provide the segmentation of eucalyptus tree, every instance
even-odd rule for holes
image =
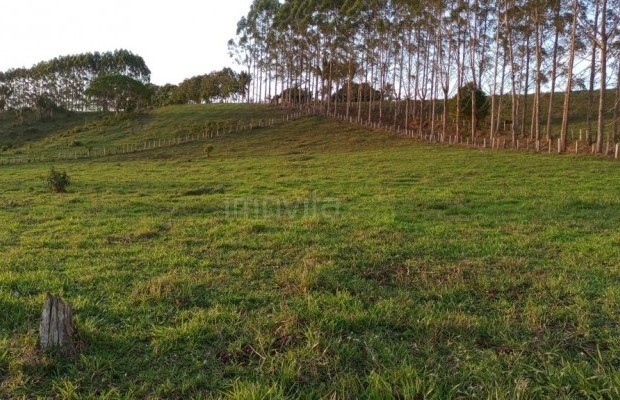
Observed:
[[[426,2],[406,0],[255,0],[246,16],[239,21],[237,38],[230,42],[231,53],[244,68],[250,83],[245,93],[237,96],[248,101],[260,101],[283,93],[290,105],[312,101],[330,114],[340,112],[361,122],[367,110],[367,121],[378,120],[422,132],[437,133],[437,117],[441,114],[441,135],[470,133],[473,137],[483,128],[493,136],[500,134],[501,120],[510,124],[510,135],[514,144],[518,134],[540,140],[544,135],[551,140],[557,86],[565,84],[569,92],[581,78],[584,65],[598,73],[585,82],[589,90],[599,89],[597,136],[597,146],[602,146],[606,113],[611,109],[605,90],[617,79],[609,77],[616,55],[618,0],[577,0],[578,16],[571,10],[576,5],[567,0],[431,0]],[[560,145],[565,145],[570,113],[565,102]],[[478,91],[489,91],[489,105],[476,103],[485,97],[477,96]],[[486,119],[478,110],[490,108],[490,118]],[[366,89],[379,92],[379,97],[364,95]],[[49,82],[41,81],[39,87],[47,87]],[[447,101],[454,95],[456,104]],[[468,95],[458,87],[470,90]],[[570,105],[570,92],[565,99]]]
[[[4,111],[9,99],[13,93],[13,89],[9,86],[3,83],[4,79],[4,74],[0,73],[0,112]]]
[[[92,99],[106,111],[113,109],[117,115],[121,111],[126,111],[140,109],[148,100],[151,94],[149,87],[143,83],[126,75],[114,74],[108,75],[100,75],[92,80],[85,92],[86,96]],[[46,103],[49,104],[49,99],[43,98]]]
[[[177,98],[178,86],[176,85],[170,84],[166,84],[162,86],[152,85],[151,90],[153,94],[152,104],[157,107],[162,107],[180,103],[178,97]]]
[[[591,54],[590,59],[588,94],[586,117],[586,140],[588,145],[592,144],[592,112],[594,104],[594,95],[596,75],[597,47],[598,26],[600,15],[600,0],[593,0],[584,2],[582,21],[584,26],[588,25],[582,32],[588,37],[590,44],[590,48],[584,48],[585,51],[589,50]],[[588,18],[593,15],[592,19]]]
[[[595,27],[599,32],[600,39],[596,44],[600,50],[600,90],[598,110],[597,136],[596,143],[596,149],[599,154],[603,151],[603,147],[605,124],[605,109],[607,74],[607,47],[609,38],[607,32],[607,8],[608,0],[601,0],[601,22],[600,27]]]
[[[19,68],[6,71],[3,75],[3,85],[13,94],[5,100],[8,106],[15,109],[20,109],[26,107],[36,108],[37,98],[45,97],[60,107],[70,110],[80,111],[89,109],[89,104],[85,95],[85,91],[94,78],[104,75],[123,75],[146,84],[150,79],[150,71],[141,57],[126,50],[117,50],[113,52],[97,53],[87,53],[58,57],[48,61],[41,62],[30,68]]]
[[[597,45],[600,52],[600,64],[599,68],[600,72],[597,135],[596,147],[598,152],[602,152],[603,148],[603,143],[606,138],[605,131],[607,107],[608,107],[606,98],[607,96],[608,75],[607,71],[610,57],[610,44],[616,47],[620,46],[618,42],[620,37],[620,1],[616,0],[601,0],[601,21],[599,29],[599,39]],[[617,115],[617,105],[614,108]]]
[[[546,128],[546,136],[549,141],[553,137],[552,130],[552,119],[557,78],[558,76],[558,58],[560,53],[563,49],[560,40],[567,30],[567,21],[569,13],[562,9],[563,2],[560,0],[552,0],[549,5],[552,10],[552,14],[551,21],[553,28],[552,59],[552,64],[550,74],[550,91],[547,109]]]
[[[569,113],[572,89],[573,87],[573,74],[575,55],[577,43],[577,26],[580,10],[580,8],[578,0],[573,0],[572,11],[571,36],[570,42],[569,59],[567,65],[567,71],[566,86],[564,98],[560,139],[560,147],[563,152],[566,148],[567,137],[569,118]]]

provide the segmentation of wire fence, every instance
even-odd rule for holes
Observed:
[[[400,136],[414,138],[428,142],[463,146],[478,149],[501,149],[542,153],[571,154],[586,154],[618,159],[620,158],[620,143],[614,143],[608,140],[603,146],[602,154],[598,152],[595,144],[591,144],[584,140],[575,140],[571,143],[567,142],[563,147],[560,139],[537,139],[525,138],[515,139],[496,136],[480,136],[472,137],[468,135],[435,134],[416,130],[404,129],[400,127],[372,121],[362,120],[342,114],[329,112],[314,109],[314,113],[327,117],[334,118],[355,125],[392,133]]]
[[[262,119],[246,121],[242,120],[232,121],[227,129],[205,129],[202,133],[189,134],[172,138],[163,138],[123,144],[119,145],[60,152],[52,154],[48,153],[20,155],[16,155],[8,157],[0,157],[0,165],[11,165],[98,158],[139,153],[156,149],[169,148],[189,143],[205,141],[217,137],[249,131],[254,129],[273,126],[300,119],[308,116],[319,115],[343,121],[355,125],[392,133],[400,136],[414,138],[432,143],[441,143],[479,149],[505,149],[543,153],[572,154],[589,154],[608,157],[616,159],[620,159],[620,143],[613,143],[607,142],[603,147],[603,153],[598,153],[595,144],[590,144],[584,140],[576,140],[565,145],[563,150],[560,139],[536,140],[528,138],[515,139],[502,137],[454,135],[443,135],[403,129],[399,127],[366,120],[361,120],[338,113],[328,113],[315,107],[308,107],[291,113],[280,118]]]
[[[202,133],[189,134],[172,138],[150,139],[150,140],[96,148],[90,148],[52,153],[29,154],[0,157],[0,165],[13,165],[61,161],[99,158],[111,156],[120,156],[158,149],[169,148],[189,143],[205,141],[217,137],[249,131],[255,129],[274,126],[303,118],[315,114],[311,109],[296,111],[281,118],[262,119],[246,121],[240,120],[231,122],[226,129],[205,129]]]

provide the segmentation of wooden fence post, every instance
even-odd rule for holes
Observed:
[[[42,350],[57,350],[64,354],[69,355],[74,354],[76,350],[75,341],[76,328],[74,324],[72,308],[71,304],[65,302],[58,296],[54,296],[47,293],[42,312],[39,333],[39,345]]]

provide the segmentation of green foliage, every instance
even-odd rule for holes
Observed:
[[[35,101],[35,108],[40,119],[52,118],[55,112],[63,111],[63,109],[57,105],[51,96],[45,93],[37,95]]]
[[[131,111],[140,108],[147,103],[152,93],[150,88],[141,82],[128,76],[122,75],[101,75],[93,80],[85,92],[86,95],[94,99],[97,104],[102,107],[105,112],[111,108],[117,113],[121,111]]]
[[[163,86],[159,86],[153,85],[152,87],[153,99],[152,103],[154,106],[161,107],[168,106],[181,103],[177,96],[178,87],[175,85],[167,84]]]
[[[66,192],[67,188],[70,184],[71,180],[69,176],[66,171],[61,172],[57,170],[53,167],[51,167],[48,174],[46,178],[46,182],[51,191],[58,193],[62,193]]]
[[[229,68],[225,68],[219,71],[215,71],[208,74],[196,76],[185,80],[175,89],[176,93],[173,96],[173,102],[178,104],[189,103],[197,104],[202,103],[223,102],[229,100],[236,100],[240,98],[245,98],[251,78],[250,74],[243,72],[238,74]]]
[[[479,88],[475,87],[475,85],[471,82],[460,88],[459,87],[460,100],[461,98],[460,107],[460,112],[462,117],[466,120],[471,121],[472,115],[472,100],[475,99],[476,105],[475,118],[478,125],[487,117],[490,111],[490,101],[487,95]]]
[[[312,94],[306,89],[301,88],[297,87],[291,87],[283,90],[279,95],[275,96],[272,102],[280,103],[293,104],[301,104],[306,103],[312,100]]]
[[[350,87],[346,84],[341,88],[337,92],[332,98],[336,100],[342,102],[346,102],[350,90],[352,102],[359,102],[357,101],[368,102],[371,98],[374,100],[379,100],[381,97],[381,92],[371,87],[368,83],[364,83],[360,84],[355,82],[351,82]]]
[[[150,71],[141,57],[121,48],[112,52],[96,52],[56,57],[52,60],[40,62],[31,68],[22,68],[12,69],[0,74],[0,101],[11,109],[38,108],[39,99],[42,95],[46,101],[66,110],[86,110],[89,105],[84,91],[90,84],[92,80],[102,75],[124,75],[146,84],[150,79]]]
[[[0,111],[4,110],[7,104],[9,98],[12,94],[13,93],[13,89],[6,84],[0,84]],[[2,73],[2,77],[4,80],[4,76]],[[0,79],[1,83],[2,79]]]

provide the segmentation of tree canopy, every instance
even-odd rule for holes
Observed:
[[[548,138],[553,136],[551,118],[554,96],[549,96],[548,105],[541,93],[563,87],[565,92],[580,88],[588,89],[587,141],[595,134],[599,152],[604,138],[606,113],[612,108],[615,116],[620,114],[620,0],[432,0],[424,2],[405,0],[254,0],[248,13],[238,21],[236,38],[229,40],[230,55],[254,77],[247,97],[249,101],[263,102],[291,87],[312,92],[311,99],[330,113],[343,112],[357,120],[379,118],[382,122],[435,133],[477,134],[476,96],[470,96],[469,109],[461,104],[464,100],[458,90],[469,82],[475,89],[489,93],[489,115],[485,127],[493,136],[503,119],[512,121],[510,128],[513,141],[519,136],[540,139],[543,123]],[[616,88],[615,103],[604,97],[607,88]],[[616,140],[620,118],[615,117],[611,140]],[[365,87],[379,91],[379,97],[365,93]],[[594,114],[598,109],[598,128],[593,127]],[[570,101],[565,99],[564,110],[570,109]],[[598,104],[593,92],[599,89]],[[542,106],[547,107],[547,115],[542,115]],[[559,135],[566,136],[566,124]]]
[[[180,83],[176,89],[169,93],[172,98],[171,103],[208,103],[217,102],[238,101],[244,99],[247,94],[249,85],[252,79],[251,75],[245,72],[237,73],[228,67],[223,69],[206,74],[192,77],[187,79]]]
[[[117,50],[112,52],[101,53],[97,52],[57,57],[52,60],[41,62],[30,68],[19,68],[0,73],[0,100],[4,102],[5,107],[16,109],[27,107],[36,108],[37,98],[45,97],[58,106],[68,110],[79,111],[84,111],[92,109],[85,92],[94,78],[104,75],[123,75],[145,84],[149,82],[151,73],[143,58],[126,50]]]
[[[93,99],[105,111],[112,109],[118,114],[118,111],[139,109],[149,101],[152,94],[151,88],[143,83],[126,75],[114,74],[108,75],[101,75],[93,79],[84,94]]]

